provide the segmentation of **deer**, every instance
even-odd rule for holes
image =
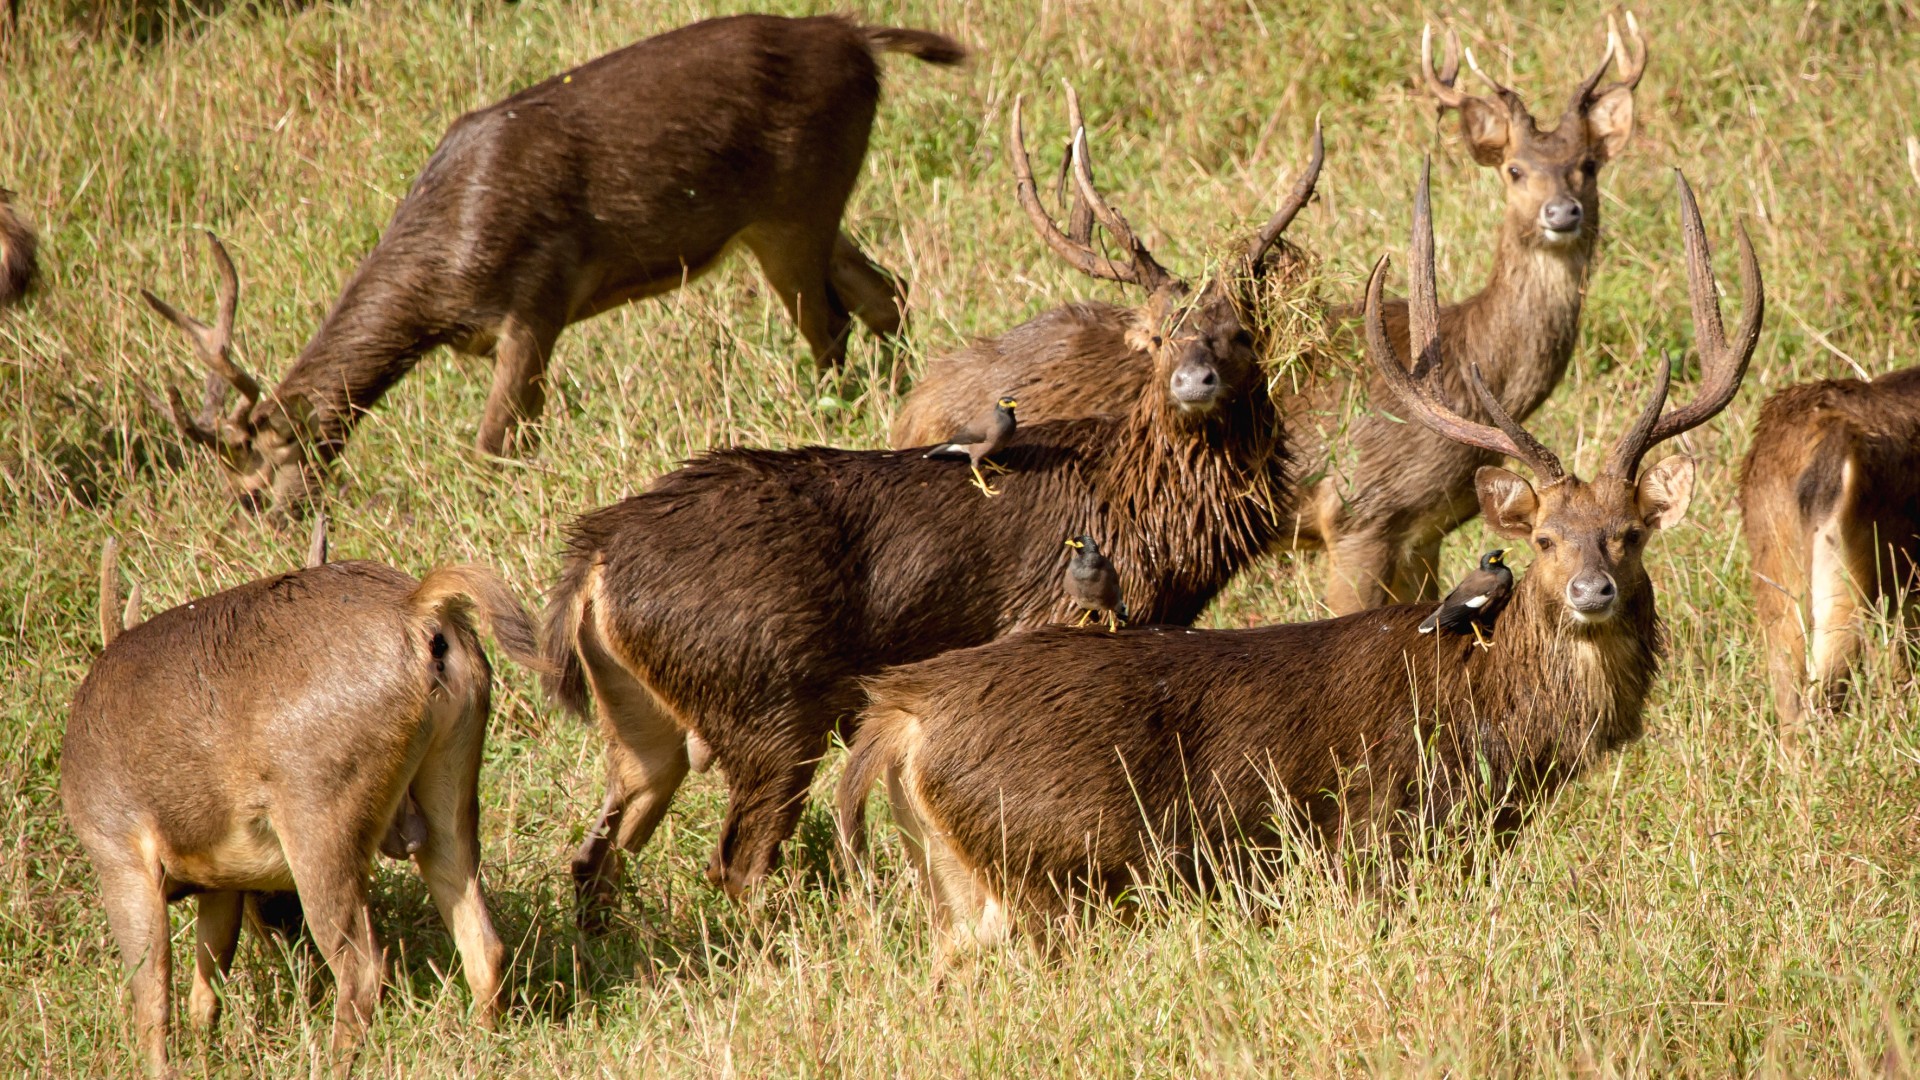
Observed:
[[[863,849],[865,799],[883,777],[895,821],[930,904],[939,963],[1003,942],[1085,900],[1110,898],[1158,866],[1201,886],[1250,855],[1281,856],[1294,836],[1321,853],[1371,853],[1388,872],[1425,845],[1464,840],[1479,826],[1507,840],[1559,789],[1640,734],[1662,654],[1660,622],[1644,556],[1649,538],[1682,522],[1693,492],[1694,461],[1678,454],[1640,468],[1648,449],[1710,420],[1734,398],[1759,336],[1763,312],[1762,278],[1744,229],[1739,230],[1742,314],[1730,338],[1723,329],[1707,240],[1691,190],[1679,179],[1688,276],[1702,376],[1695,400],[1667,411],[1671,359],[1659,371],[1646,405],[1591,482],[1579,477],[1507,411],[1481,371],[1469,367],[1469,388],[1491,425],[1455,405],[1435,288],[1428,187],[1423,173],[1414,208],[1409,316],[1414,365],[1403,362],[1382,295],[1388,259],[1375,263],[1365,297],[1366,342],[1372,362],[1410,417],[1445,438],[1524,463],[1533,479],[1494,464],[1479,468],[1475,487],[1490,527],[1533,550],[1488,650],[1440,642],[1417,631],[1429,605],[1400,604],[1314,622],[1231,630],[1041,628],[886,671],[868,681],[869,697],[835,797],[841,837],[855,859]]]
[[[1283,433],[1271,401],[1244,293],[1261,282],[1257,260],[1233,259],[1197,294],[1180,297],[1147,247],[1096,189],[1083,139],[1074,180],[1126,263],[1060,233],[1055,252],[1091,272],[1138,280],[1164,299],[1141,331],[1152,340],[1156,372],[1125,414],[1020,426],[996,458],[1005,468],[1000,495],[984,508],[966,473],[915,451],[727,448],[710,451],[620,502],[573,521],[561,573],[550,595],[544,634],[551,696],[584,719],[597,715],[606,746],[606,792],[598,815],[572,861],[581,923],[599,926],[620,882],[621,856],[646,844],[689,769],[690,742],[722,769],[728,785],[728,809],[706,871],[709,881],[738,899],[776,869],[832,732],[845,731],[865,699],[860,680],[882,669],[1075,614],[1059,583],[1066,568],[1061,536],[1096,535],[1105,539],[1134,617],[1156,623],[1189,624],[1226,583],[1270,545],[1286,502]]]
[[[542,670],[530,620],[508,588],[491,570],[475,565],[445,565],[418,579],[378,562],[326,562],[324,534],[318,527],[308,566],[186,602],[141,622],[137,582],[123,610],[111,542],[103,558],[100,588],[101,653],[76,691],[62,745],[59,788],[67,816],[97,873],[111,930],[129,978],[138,1047],[152,1072],[165,1073],[171,1013],[170,902],[198,898],[189,1017],[203,1031],[218,1023],[221,981],[232,964],[243,913],[280,893],[297,892],[303,918],[338,987],[330,1044],[338,1073],[348,1069],[379,998],[385,959],[368,910],[369,865],[376,850],[414,862],[455,941],[479,1023],[490,1027],[499,1015],[504,956],[479,883],[478,774],[490,707],[491,667],[476,634],[483,629],[514,660]]]
[[[37,238],[30,224],[12,204],[17,192],[0,187],[0,310],[19,303],[26,295],[34,283],[37,273]]]
[[[629,302],[670,292],[709,271],[735,246],[751,250],[822,367],[840,365],[851,318],[889,340],[902,326],[905,289],[867,257],[839,225],[865,155],[879,92],[878,55],[901,51],[931,64],[956,65],[966,51],[946,36],[919,30],[857,25],[844,19],[747,15],[704,21],[629,45],[461,117],[449,128],[379,239],[283,379],[268,393],[228,355],[238,284],[225,249],[213,244],[221,282],[218,322],[210,329],[145,291],[147,302],[186,334],[209,372],[202,409],[191,416],[176,388],[155,404],[190,441],[213,450],[240,501],[256,509],[271,503],[299,513],[318,494],[318,470],[341,454],[355,424],[423,355],[441,345],[495,359],[494,376],[476,440],[480,451],[497,457],[531,446],[546,396],[547,370],[557,337],[566,326]]]
[[[1440,309],[1443,378],[1464,389],[1468,364],[1477,362],[1499,401],[1516,419],[1526,420],[1557,389],[1571,359],[1600,229],[1599,171],[1624,151],[1634,130],[1633,93],[1646,69],[1647,43],[1635,17],[1627,15],[1627,46],[1611,18],[1603,61],[1576,86],[1556,126],[1544,131],[1520,95],[1471,65],[1493,93],[1480,97],[1457,88],[1461,51],[1457,33],[1448,32],[1444,62],[1435,70],[1430,26],[1421,38],[1423,83],[1442,109],[1456,110],[1473,160],[1500,175],[1506,202],[1488,280],[1478,293]],[[1437,600],[1439,547],[1446,536],[1477,514],[1475,471],[1498,460],[1488,452],[1399,421],[1374,406],[1354,413],[1353,398],[1390,403],[1392,393],[1378,375],[1354,386],[1329,354],[1306,365],[1315,372],[1281,401],[1291,429],[1298,500],[1287,537],[1294,552],[1324,552],[1328,563],[1324,603],[1336,615],[1396,602]],[[1003,388],[1016,392],[1026,419],[1097,415],[1120,408],[1147,372],[1142,353],[1125,350],[1126,310],[1105,305],[1071,304],[1048,312],[1007,334],[934,362],[903,404],[890,440],[897,447],[932,442],[965,406]],[[1328,353],[1349,351],[1362,313],[1356,304],[1330,307]],[[1408,305],[1396,299],[1385,306],[1388,329],[1403,349],[1409,342]],[[1460,406],[1484,423],[1477,399]],[[1600,85],[1617,63],[1619,80]]]

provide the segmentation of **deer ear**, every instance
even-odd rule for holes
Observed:
[[[1663,529],[1671,528],[1683,520],[1691,499],[1695,477],[1695,464],[1689,456],[1675,455],[1666,458],[1641,474],[1637,484],[1637,503],[1643,518],[1649,527]]]
[[[1602,149],[1603,157],[1610,160],[1621,153],[1632,135],[1634,123],[1634,110],[1632,90],[1626,87],[1617,87],[1604,94],[1589,107],[1587,121],[1591,138],[1598,141]]]
[[[1460,108],[1461,130],[1468,143],[1475,162],[1482,166],[1498,166],[1503,160],[1510,136],[1508,118],[1499,110],[1477,97],[1469,97]]]
[[[1475,483],[1482,512],[1491,527],[1500,535],[1510,538],[1524,538],[1530,536],[1538,508],[1538,499],[1529,482],[1517,474],[1501,467],[1485,466],[1476,470]]]

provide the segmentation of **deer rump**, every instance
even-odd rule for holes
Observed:
[[[1112,896],[1161,868],[1190,883],[1208,883],[1256,850],[1284,847],[1288,831],[1327,851],[1346,843],[1402,854],[1417,827],[1447,825],[1458,807],[1499,812],[1495,824],[1510,829],[1542,793],[1572,777],[1590,756],[1639,737],[1639,708],[1613,709],[1577,753],[1559,743],[1583,724],[1554,714],[1585,707],[1600,717],[1600,702],[1540,691],[1533,676],[1509,673],[1529,629],[1502,625],[1502,648],[1486,651],[1416,633],[1427,605],[1400,605],[1319,622],[1230,631],[1156,629],[1113,635],[1047,628],[887,672],[869,681],[870,703],[838,794],[842,831],[860,847],[866,794],[884,773],[903,833],[933,836],[1005,901],[1030,912],[1058,911],[1074,895]],[[1312,671],[1338,673],[1336,693],[1302,694],[1299,687]]]

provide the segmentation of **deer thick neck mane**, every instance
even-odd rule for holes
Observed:
[[[1622,612],[1596,626],[1575,624],[1559,598],[1533,574],[1517,583],[1514,598],[1498,621],[1491,650],[1474,649],[1464,663],[1440,661],[1456,670],[1441,683],[1457,679],[1460,706],[1448,720],[1457,727],[1471,725],[1462,748],[1483,758],[1492,771],[1490,795],[1497,795],[1510,780],[1523,792],[1554,788],[1578,774],[1608,751],[1639,738],[1643,729],[1643,708],[1657,673],[1660,649],[1653,588],[1643,580],[1636,591],[1622,590]],[[1453,763],[1472,776],[1480,766],[1472,760]]]
[[[1153,569],[1151,576],[1174,583],[1164,596],[1192,599],[1192,610],[1156,612],[1152,617],[1169,622],[1189,623],[1231,576],[1260,556],[1280,534],[1280,517],[1290,511],[1291,493],[1283,474],[1286,458],[1282,427],[1262,374],[1219,415],[1200,420],[1185,416],[1164,392],[1144,394],[1129,413],[1107,422],[1104,433],[1113,441],[1092,462],[1091,484],[1113,537],[1113,552],[1127,586],[1132,589],[1132,561]]]
[[[1489,387],[1515,419],[1525,419],[1546,400],[1563,376],[1575,344],[1598,226],[1597,220],[1584,228],[1579,238],[1565,245],[1551,246],[1522,239],[1510,223],[1503,226],[1488,282],[1480,292],[1441,311],[1442,340],[1459,345],[1447,350],[1454,363],[1478,362]]]

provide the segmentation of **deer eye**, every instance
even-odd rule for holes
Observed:
[[[1542,553],[1549,552],[1553,546],[1553,539],[1545,535],[1535,536],[1534,541],[1538,550]]]
[[[1153,335],[1151,338],[1151,346],[1155,349],[1159,349],[1163,343],[1162,337],[1158,335]]]
[[[1516,182],[1522,178],[1522,170],[1516,165],[1509,165],[1507,169],[1507,173],[1512,180]]]
[[[1235,333],[1232,340],[1234,344],[1243,347],[1251,347],[1253,344],[1253,337],[1249,331],[1243,328]]]
[[[1640,544],[1644,535],[1642,530],[1638,528],[1629,528],[1623,533],[1622,538],[1624,544],[1629,547],[1633,547]]]

